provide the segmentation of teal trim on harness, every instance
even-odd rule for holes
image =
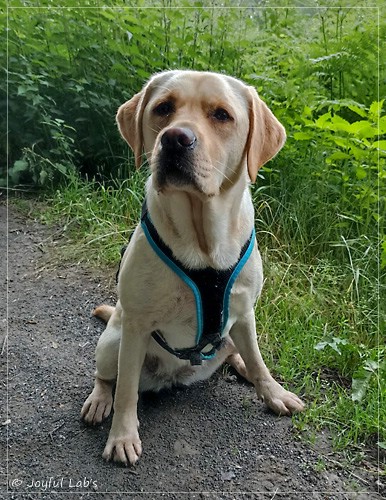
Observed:
[[[202,322],[202,306],[201,295],[198,288],[194,282],[185,274],[183,270],[164,253],[155,242],[150,234],[145,222],[142,219],[141,225],[149,243],[157,255],[190,287],[194,295],[196,308],[197,322],[196,343],[198,343],[200,339],[202,332],[203,327]]]
[[[152,337],[165,349],[170,353],[181,359],[190,360],[192,365],[201,364],[202,360],[212,359],[223,344],[223,332],[229,317],[229,307],[231,291],[234,283],[251,254],[255,244],[255,231],[253,227],[250,237],[241,249],[239,260],[227,270],[218,270],[208,267],[200,270],[188,268],[175,258],[171,250],[160,237],[150,218],[145,201],[142,210],[141,226],[151,247],[159,257],[193,292],[195,301],[197,322],[196,337],[196,345],[190,348],[174,349],[169,346],[159,330],[152,332]],[[213,347],[207,353],[202,352],[208,345]]]
[[[245,253],[239,261],[230,278],[227,284],[224,295],[224,314],[222,326],[222,331],[225,327],[229,316],[229,305],[231,290],[233,285],[245,264],[249,258],[253,250],[255,241],[255,228],[253,228],[249,244]]]
[[[253,250],[255,241],[255,229],[253,228],[249,244],[245,253],[239,261],[231,276],[228,281],[224,294],[223,308],[224,312],[222,322],[220,335],[222,336],[223,331],[227,323],[229,315],[229,306],[231,290],[237,278],[245,264],[249,258]],[[207,356],[203,353],[201,353],[202,358],[206,360],[212,359],[216,355],[216,351],[212,354]]]

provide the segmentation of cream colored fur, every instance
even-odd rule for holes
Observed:
[[[176,258],[188,267],[226,269],[236,262],[254,224],[254,212],[248,184],[255,181],[259,168],[280,150],[285,141],[285,130],[252,88],[233,78],[209,72],[171,71],[158,74],[151,78],[142,91],[120,107],[117,114],[117,122],[122,135],[134,151],[137,167],[141,165],[144,150],[152,170],[145,188],[149,214],[161,238],[168,244]],[[256,241],[252,254],[232,287],[229,316],[224,333],[226,343],[215,358],[196,367],[168,353],[153,340],[150,333],[158,328],[169,344],[176,349],[195,345],[196,317],[194,297],[189,287],[170,269],[165,265],[150,246],[142,229],[138,225],[122,260],[118,286],[119,299],[115,308],[101,305],[94,313],[109,322],[97,345],[95,387],[82,408],[82,416],[87,423],[97,424],[109,415],[113,404],[112,391],[116,381],[113,423],[102,457],[133,465],[139,458],[142,450],[138,432],[137,403],[139,390],[156,390],[176,384],[188,384],[207,378],[226,360],[254,385],[258,396],[276,413],[286,415],[303,410],[303,404],[297,396],[281,387],[271,376],[259,352],[255,327],[254,304],[261,291],[263,280],[261,260]],[[160,181],[162,138],[164,133],[175,128],[190,129],[197,140],[188,156],[195,182]],[[172,102],[170,113],[157,113],[157,105]],[[219,110],[228,112],[229,119],[219,118]]]

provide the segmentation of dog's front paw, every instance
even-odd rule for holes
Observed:
[[[81,411],[81,417],[88,425],[95,425],[100,423],[109,416],[111,411],[113,402],[112,391],[112,383],[106,382],[96,379],[95,386],[93,390],[86,400]]]
[[[286,390],[278,383],[274,379],[261,381],[257,384],[256,389],[257,394],[265,404],[277,414],[280,415],[291,415],[297,412],[303,411],[305,406],[299,397],[291,392]]]
[[[142,451],[141,441],[137,429],[124,435],[115,436],[111,431],[103,453],[103,458],[108,461],[113,460],[116,462],[120,462],[127,466],[130,465],[134,465],[140,458]]]

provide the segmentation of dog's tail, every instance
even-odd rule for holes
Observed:
[[[115,307],[103,304],[97,307],[93,310],[92,315],[97,317],[101,319],[105,322],[107,323],[115,309]]]

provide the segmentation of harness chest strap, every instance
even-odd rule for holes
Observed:
[[[175,349],[168,345],[161,332],[157,331],[152,332],[152,337],[165,349],[170,353],[181,359],[189,360],[192,365],[201,364],[203,360],[212,358],[221,347],[223,343],[222,333],[227,321],[229,313],[229,304],[231,289],[236,279],[252,252],[254,246],[255,230],[253,229],[249,238],[242,248],[239,259],[229,270],[217,270],[210,267],[201,270],[187,268],[175,258],[171,250],[161,239],[150,218],[145,200],[142,209],[141,226],[150,245],[163,262],[177,274],[191,289],[194,295],[196,308],[197,322],[196,345],[189,348]],[[209,351],[201,352],[209,345],[213,346]]]

